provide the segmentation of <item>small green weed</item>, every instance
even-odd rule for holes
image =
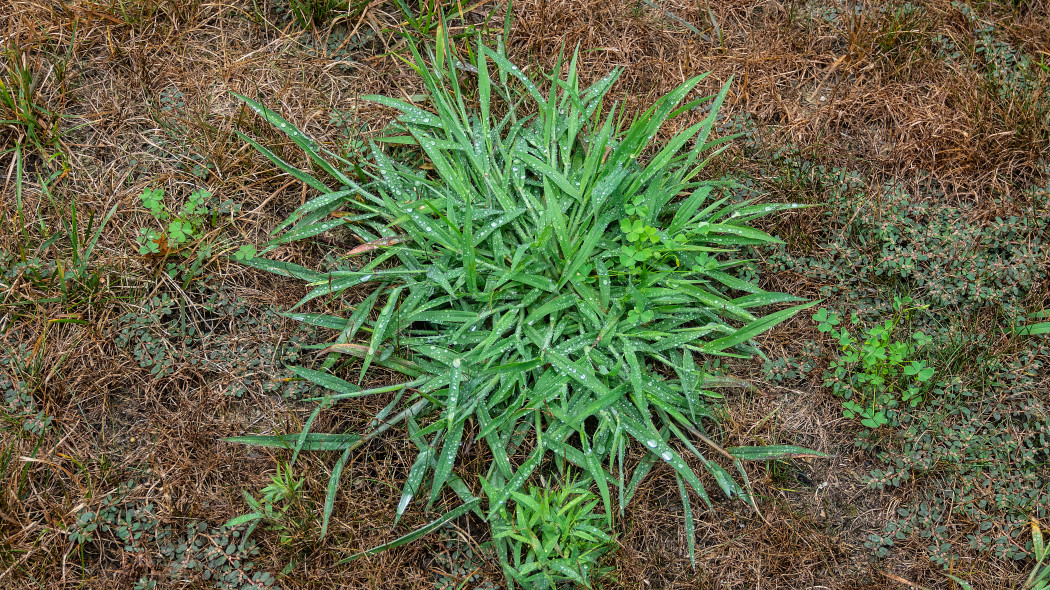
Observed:
[[[628,217],[620,220],[620,228],[624,233],[626,242],[621,247],[620,264],[625,267],[634,269],[639,263],[643,263],[658,255],[658,250],[652,246],[661,243],[660,231],[646,223],[649,211],[644,202],[644,195],[636,195],[629,204],[625,206],[625,213]],[[677,238],[685,240],[686,235],[680,234]]]
[[[616,541],[605,532],[606,517],[592,511],[602,501],[580,482],[574,481],[564,486],[547,489],[531,487],[528,493],[514,492],[512,496],[515,506],[512,514],[503,513],[504,524],[493,528],[493,538],[497,542],[505,575],[525,588],[551,589],[569,584],[591,588],[593,583],[608,573],[612,568],[601,568],[598,563],[605,554],[616,548]]]
[[[897,408],[904,405],[914,407],[919,404],[936,370],[915,357],[930,341],[922,331],[914,332],[909,339],[897,340],[894,336],[898,323],[916,308],[907,307],[913,302],[910,297],[894,299],[895,316],[869,327],[861,338],[851,334],[835,312],[822,308],[812,318],[818,323],[818,330],[836,339],[843,353],[839,359],[832,361],[825,375],[825,384],[843,399],[844,415],[848,420],[859,417],[864,426],[874,429],[892,423]],[[854,327],[861,321],[855,312],[849,320]]]
[[[164,262],[164,271],[173,279],[181,278],[184,289],[202,274],[204,266],[213,256],[219,241],[214,232],[205,236],[206,229],[216,227],[222,218],[234,215],[241,207],[228,199],[220,202],[208,190],[196,189],[191,192],[181,206],[174,208],[165,201],[165,190],[160,188],[145,188],[140,196],[142,206],[151,213],[159,227],[140,227],[137,237],[140,254],[162,258]],[[234,259],[239,261],[249,259],[257,253],[253,245],[242,245],[232,252]]]
[[[122,559],[145,560],[157,564],[154,574],[140,578],[137,587],[154,589],[161,581],[180,585],[192,579],[202,586],[219,590],[272,590],[278,586],[274,574],[260,570],[255,562],[261,550],[250,537],[251,528],[223,526],[213,527],[202,521],[190,521],[185,529],[163,520],[153,504],[135,504],[127,498],[137,484],[132,480],[119,485],[116,491],[105,496],[96,510],[82,509],[67,527],[67,535],[82,559],[99,555],[120,555]]]
[[[194,239],[199,238],[204,227],[205,221],[210,212],[207,203],[211,193],[200,188],[191,192],[185,203],[176,211],[170,210],[164,201],[164,189],[145,188],[140,197],[142,204],[166,229],[159,231],[153,228],[141,228],[137,238],[140,254],[166,254],[169,249],[177,249]]]
[[[292,522],[288,515],[289,510],[300,503],[305,478],[295,478],[290,465],[278,465],[276,473],[271,476],[271,483],[262,489],[262,496],[260,500],[245,492],[244,497],[254,512],[239,518],[244,522],[261,520],[279,534],[279,543],[288,544],[297,536],[296,532],[304,528],[304,522]]]

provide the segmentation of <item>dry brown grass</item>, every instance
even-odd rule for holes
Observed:
[[[145,186],[203,186],[242,205],[242,214],[221,228],[239,243],[261,243],[269,230],[307,196],[235,136],[234,129],[250,129],[296,164],[306,164],[289,141],[251,118],[229,92],[257,96],[325,144],[341,141],[328,119],[332,110],[354,112],[364,120],[380,122],[387,114],[356,99],[364,93],[413,94],[416,84],[399,59],[385,54],[400,42],[389,30],[400,22],[389,6],[376,1],[348,28],[376,30],[378,40],[348,69],[307,52],[291,28],[274,26],[271,1],[6,0],[0,8],[0,39],[41,76],[35,100],[66,120],[47,119],[48,130],[61,129],[67,171],[52,186],[57,202],[76,201],[80,215],[118,209],[99,242],[93,265],[102,270],[103,287],[73,302],[51,301],[57,293],[21,278],[3,288],[0,331],[8,346],[24,345],[30,393],[56,426],[39,440],[5,424],[1,431],[0,588],[130,588],[141,576],[160,576],[165,566],[152,554],[132,554],[109,545],[78,552],[64,533],[81,509],[97,509],[119,483],[136,478],[130,501],[155,504],[162,522],[180,524],[196,518],[216,525],[246,510],[240,491],[261,489],[282,453],[253,452],[218,440],[250,430],[293,432],[312,408],[256,391],[239,400],[222,394],[222,381],[187,363],[158,380],[114,343],[116,319],[156,292],[169,292],[193,310],[201,299],[165,277],[158,261],[136,255],[135,232],[152,222],[136,198]],[[518,62],[546,71],[562,47],[581,47],[584,78],[596,79],[617,66],[626,70],[614,93],[632,112],[698,72],[713,71],[704,88],[711,91],[733,76],[729,113],[749,115],[757,124],[760,146],[793,145],[816,160],[862,169],[875,188],[884,179],[927,169],[954,197],[987,206],[992,195],[1012,195],[1037,176],[1037,161],[1050,150],[1050,130],[1025,102],[996,98],[976,72],[936,59],[935,33],[973,49],[973,33],[947,0],[924,3],[913,19],[817,17],[837,3],[660,1],[659,6],[623,0],[517,0],[509,47]],[[866,489],[858,477],[865,464],[833,400],[816,388],[800,391],[771,388],[759,396],[734,400],[722,435],[727,444],[794,442],[836,454],[830,462],[780,464],[772,475],[757,465],[751,471],[768,525],[741,503],[726,502],[698,516],[698,570],[694,574],[685,555],[680,502],[669,473],[658,473],[640,490],[623,525],[616,588],[901,588],[901,579],[947,589],[945,579],[923,562],[921,546],[906,551],[915,559],[884,572],[868,561],[862,542],[873,514],[896,501]],[[391,434],[350,460],[328,539],[315,538],[332,456],[303,458],[307,494],[291,514],[305,525],[285,546],[263,531],[262,569],[276,571],[293,562],[286,588],[431,588],[434,548],[424,542],[349,564],[336,564],[342,556],[381,543],[426,520],[418,508],[391,532],[398,490],[411,461],[403,436]],[[11,253],[45,240],[35,223],[55,229],[69,212],[44,198],[37,176],[63,166],[30,151],[21,193],[29,224],[10,217],[16,188],[13,158],[3,157],[1,250]],[[304,293],[300,283],[274,279],[228,263],[219,250],[205,260],[205,276],[256,307],[288,308]],[[1038,0],[1016,10],[988,5],[979,16],[1006,30],[1030,56],[1050,55],[1050,5]],[[314,430],[358,430],[387,399],[326,411]],[[787,224],[801,248],[820,215],[802,211]],[[281,259],[310,264],[324,255],[323,249],[295,245],[276,252]],[[819,286],[777,275],[768,288],[813,296]],[[767,338],[772,348],[813,330],[797,321]],[[292,322],[277,322],[265,336],[277,343],[292,335]],[[716,166],[759,169],[738,150]],[[21,139],[17,127],[0,127],[0,152]],[[70,254],[60,242],[37,254],[43,260],[62,260]],[[200,179],[187,167],[191,155],[202,155],[210,171]],[[985,574],[986,589],[1017,574],[1012,570]],[[182,106],[166,111],[163,95],[181,92]],[[169,587],[205,587],[200,579]],[[702,31],[696,36],[669,13]]]
[[[515,50],[541,68],[550,67],[561,46],[595,48],[584,57],[585,69],[597,78],[613,66],[626,68],[616,96],[632,107],[644,104],[695,74],[711,70],[708,91],[732,77],[737,81],[730,96],[733,112],[750,114],[770,145],[790,144],[827,162],[859,168],[882,178],[905,176],[917,170],[930,170],[958,197],[976,199],[998,193],[1013,194],[1036,174],[1037,162],[1050,146],[1045,112],[1040,117],[1018,99],[1004,101],[992,95],[977,72],[936,59],[935,35],[943,36],[972,51],[974,35],[948,2],[923,3],[915,16],[895,17],[892,2],[866,5],[865,16],[886,9],[880,16],[819,18],[819,11],[837,8],[838,14],[847,14],[851,3],[710,3],[674,2],[662,2],[658,11],[646,3],[584,2],[538,0],[517,3],[518,24],[512,35]],[[1033,4],[1023,14],[989,14],[983,16],[1014,31],[1030,33],[1025,43],[1034,56],[1046,51],[1045,5]],[[667,13],[692,24],[706,35],[700,38]]]

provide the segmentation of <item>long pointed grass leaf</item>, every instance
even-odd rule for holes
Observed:
[[[284,133],[306,153],[310,159],[327,173],[344,185],[351,185],[351,179],[327,162],[317,151],[316,144],[297,128],[275,112],[257,102],[237,93],[232,93],[239,99],[249,105],[252,110],[261,115],[275,127]]]
[[[254,257],[241,261],[242,264],[268,272],[282,276],[296,278],[311,283],[325,280],[328,275],[292,263],[281,261],[272,260],[260,257]]]
[[[360,377],[359,381],[363,381],[365,375],[380,345],[386,339],[386,332],[397,308],[397,303],[403,288],[399,286],[391,290],[387,295],[387,301],[379,315],[374,325],[372,336],[360,370]]]
[[[419,453],[407,476],[401,497],[397,506],[394,523],[395,525],[404,513],[413,497],[414,497],[422,483],[423,479],[433,460],[432,454],[432,449],[426,448]]]
[[[767,445],[769,446],[751,447],[730,447],[726,449],[731,455],[740,459],[752,461],[794,458],[828,457],[829,455],[825,453],[791,445]]]
[[[714,340],[701,347],[704,352],[711,353],[716,353],[750,340],[756,336],[787,320],[802,310],[807,309],[817,304],[819,302],[812,302],[769,314],[750,323],[728,336]]]
[[[695,527],[690,499],[683,480],[681,476],[676,474],[676,482],[679,490],[683,508],[683,519],[685,524],[686,534],[686,546],[692,568],[696,571],[695,538]]]
[[[322,182],[314,177],[305,173],[301,170],[290,165],[271,151],[243,133],[236,131],[237,136],[252,146],[269,160],[280,168],[285,172],[307,185],[323,193],[332,193],[331,189]]]
[[[352,434],[308,433],[302,443],[301,450],[314,451],[342,451],[356,444],[361,440],[361,436]],[[291,434],[287,435],[248,435],[223,438],[223,441],[267,448],[294,449],[300,438],[300,434]]]
[[[439,518],[409,533],[389,542],[344,559],[340,563],[352,561],[365,556],[375,555],[389,549],[404,545],[428,534],[472,510],[480,503],[480,499],[476,499],[470,502],[463,504]]]

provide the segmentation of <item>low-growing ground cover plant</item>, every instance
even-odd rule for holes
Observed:
[[[1050,589],[1050,564],[1046,563],[1050,553],[1050,546],[1046,545],[1042,531],[1037,521],[1033,519],[1031,523],[1032,553],[1036,563],[1025,582],[1024,590],[1045,590]],[[963,590],[973,590],[972,585],[957,576],[948,574],[950,578],[959,584]]]
[[[277,228],[278,236],[246,265],[306,280],[313,288],[299,304],[318,298],[336,299],[349,289],[368,283],[375,289],[346,316],[291,313],[298,320],[337,331],[325,368],[335,367],[337,354],[360,358],[358,384],[329,372],[297,366],[296,375],[331,390],[298,435],[236,437],[237,442],[288,447],[301,450],[342,450],[330,482],[321,533],[326,531],[341,471],[351,453],[395,424],[404,424],[419,453],[404,483],[397,518],[418,495],[434,505],[446,487],[499,529],[509,502],[521,503],[520,492],[533,475],[570,465],[584,473],[600,498],[609,524],[616,506],[621,512],[646,474],[662,461],[672,468],[683,492],[692,551],[692,523],[687,487],[710,507],[708,493],[686,455],[710,473],[726,495],[753,502],[741,460],[814,453],[795,447],[722,448],[704,433],[703,420],[716,420],[714,387],[741,384],[730,377],[706,374],[701,355],[749,356],[757,351],[751,339],[813,304],[804,304],[757,316],[755,308],[802,301],[791,295],[767,292],[733,274],[736,248],[778,242],[774,237],[747,225],[752,219],[794,206],[732,201],[719,183],[699,179],[701,157],[727,140],[708,138],[729,85],[714,96],[685,101],[704,76],[693,77],[625,126],[617,124],[617,107],[602,100],[617,78],[616,71],[586,89],[579,86],[576,55],[566,62],[566,77],[551,76],[547,93],[500,52],[479,43],[467,58],[444,37],[428,60],[413,47],[413,68],[427,87],[427,107],[383,96],[367,97],[400,112],[384,144],[421,150],[432,172],[402,164],[374,145],[367,170],[322,149],[275,112],[244,96],[240,99],[305,150],[314,165],[339,182],[339,190],[289,164],[245,134],[241,136],[283,170],[320,192]],[[314,236],[344,227],[361,239],[339,268],[323,272],[264,257],[281,244]],[[373,430],[360,435],[311,433],[310,425],[322,408],[341,399],[394,392],[397,397],[376,416]],[[488,512],[454,470],[461,447],[470,440],[486,443],[493,459],[481,481]],[[679,133],[647,160],[640,159],[663,122],[704,104],[708,115]],[[368,390],[359,386],[367,372],[376,365],[403,374],[405,381]],[[648,455],[634,469],[625,459],[632,444],[646,449]],[[741,477],[736,480],[712,455],[731,461]],[[497,537],[497,549],[506,557],[507,541]]]
[[[164,271],[173,279],[181,278],[184,288],[201,275],[203,266],[214,256],[214,250],[223,248],[217,232],[211,231],[219,226],[219,221],[225,216],[231,216],[240,209],[229,198],[221,201],[208,190],[198,188],[191,191],[181,206],[175,207],[170,198],[166,200],[164,188],[147,188],[138,196],[142,205],[155,220],[151,227],[141,227],[136,237],[139,254],[163,262]],[[254,256],[256,251],[253,245],[243,244],[232,253],[236,261]]]
[[[1020,562],[1036,554],[1025,540],[1031,518],[1046,520],[1050,503],[1046,451],[1050,421],[1046,408],[1045,282],[1047,275],[1048,186],[1031,186],[1012,212],[984,223],[974,222],[973,204],[961,203],[933,183],[908,189],[900,180],[888,181],[879,191],[882,200],[858,198],[866,189],[860,172],[824,167],[785,155],[783,170],[793,170],[825,195],[827,228],[815,233],[807,249],[776,246],[765,270],[771,274],[792,273],[822,287],[818,293],[829,301],[825,316],[817,312],[818,327],[834,337],[831,342],[804,342],[781,364],[794,367],[826,356],[838,372],[845,356],[834,332],[854,330],[847,343],[864,349],[867,338],[845,318],[830,326],[831,308],[854,311],[860,326],[893,326],[889,341],[911,348],[895,379],[920,388],[920,402],[914,407],[900,402],[886,412],[891,428],[863,429],[854,443],[877,460],[862,480],[873,490],[904,495],[909,499],[885,514],[885,521],[870,530],[864,544],[876,558],[888,561],[912,551],[947,571],[968,559]],[[865,371],[859,361],[845,367],[843,382],[827,384],[837,393],[851,391],[848,379]],[[898,322],[900,297],[912,297],[910,316]],[[903,373],[913,360],[926,363],[912,377]],[[930,368],[936,371],[920,386],[917,377]],[[795,383],[806,378],[803,372],[795,371]],[[925,346],[911,336],[921,332]]]
[[[861,337],[850,333],[836,312],[821,308],[812,318],[818,322],[818,330],[835,338],[842,351],[842,356],[831,362],[825,376],[825,383],[835,393],[843,398],[844,418],[859,418],[864,426],[874,429],[894,422],[898,407],[916,407],[937,370],[916,357],[918,353],[930,340],[922,331],[916,331],[908,338],[900,338],[895,333],[898,323],[912,311],[910,297],[899,297],[894,300],[895,316],[867,328]],[[851,325],[862,329],[860,318],[854,313],[849,320]]]
[[[209,211],[206,201],[211,196],[210,192],[200,189],[193,191],[182,206],[177,212],[173,211],[164,200],[164,189],[145,188],[139,197],[143,205],[166,229],[162,231],[147,227],[141,228],[137,237],[140,255],[160,254],[169,248],[176,249],[191,240],[199,237]]]

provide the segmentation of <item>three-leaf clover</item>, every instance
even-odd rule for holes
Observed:
[[[160,253],[159,234],[154,230],[146,228],[141,228],[137,237],[139,244],[139,252],[141,255],[156,254]]]
[[[234,254],[234,260],[241,261],[249,260],[255,257],[257,252],[255,246],[250,244],[248,245],[242,245]]]
[[[179,221],[173,221],[168,227],[169,240],[175,244],[181,244],[187,242],[194,232],[194,229],[190,223],[181,220]]]
[[[643,262],[652,257],[653,251],[648,248],[638,248],[629,244],[621,247],[620,263],[624,266],[633,268],[637,262]]]
[[[835,312],[829,312],[829,310],[825,308],[820,308],[811,318],[818,323],[818,330],[822,333],[827,333],[832,331],[840,322],[839,318]]]
[[[628,311],[628,320],[637,320],[639,323],[644,324],[652,320],[654,316],[654,312],[651,310],[643,310],[641,306],[636,306]]]
[[[658,230],[646,225],[640,218],[633,221],[624,218],[620,223],[622,231],[625,231],[627,242],[649,241],[656,244],[660,240]]]
[[[645,217],[648,215],[649,211],[648,207],[644,205],[644,197],[641,195],[637,195],[632,199],[631,204],[625,205],[625,212],[628,216]]]
[[[167,215],[163,205],[163,200],[164,190],[159,188],[155,189],[145,188],[140,196],[143,206],[149,210],[157,218],[164,219]]]
[[[916,342],[916,345],[921,348],[928,344],[930,342],[930,338],[922,331],[918,331],[913,334],[913,338]]]
[[[913,361],[910,365],[906,366],[904,370],[905,375],[914,376],[918,382],[927,382],[935,373],[935,369],[932,367],[926,367],[925,361]]]
[[[182,214],[183,219],[208,214],[206,201],[213,193],[203,189],[197,189],[190,194],[187,201],[183,207]]]

